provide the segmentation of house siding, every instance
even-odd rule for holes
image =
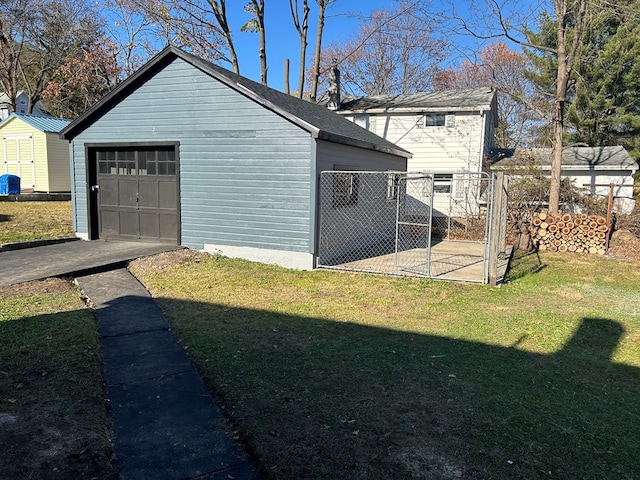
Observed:
[[[59,138],[58,134],[52,133],[46,133],[46,150],[47,166],[49,183],[47,192],[70,192],[70,173],[69,150],[69,145],[67,141]]]
[[[447,114],[453,116],[454,126],[424,126],[424,119],[422,115],[417,113],[392,113],[388,115],[371,115],[368,120],[368,126],[375,133],[382,137],[411,152],[413,156],[408,162],[407,171],[439,171],[443,172],[462,171],[481,172],[481,161],[485,147],[481,144],[485,136],[483,130],[482,116],[477,112],[470,113],[464,112]],[[355,115],[344,115],[354,122]]]
[[[80,236],[88,234],[87,183],[84,145],[117,142],[179,142],[179,161],[181,245],[202,250],[206,244],[302,252],[311,252],[310,234],[313,200],[309,194],[312,178],[312,150],[314,146],[310,134],[177,57],[74,138],[72,145],[75,204],[77,208],[76,229]],[[181,99],[176,104],[167,99]]]

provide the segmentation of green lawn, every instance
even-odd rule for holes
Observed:
[[[103,396],[99,347],[95,323],[91,310],[86,308],[76,287],[64,280],[51,279],[41,282],[31,282],[12,287],[0,288],[0,421],[0,477],[13,480],[42,479],[97,479],[104,480],[117,478],[111,460],[110,435]]]
[[[44,239],[62,238],[74,235],[71,224],[71,201],[56,201],[54,202],[0,202],[0,244],[13,242]]]
[[[500,287],[320,271],[299,272],[237,260],[212,257],[155,271],[138,262],[132,269],[153,293],[242,438],[269,479],[450,479],[547,479],[638,479],[640,439],[640,348],[640,262],[621,262],[594,256],[549,254],[519,258],[511,272],[512,281]]]

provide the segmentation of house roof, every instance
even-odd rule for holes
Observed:
[[[119,102],[148,79],[152,75],[173,61],[179,58],[250,99],[290,121],[308,132],[314,137],[322,140],[379,151],[406,158],[411,157],[411,153],[319,105],[294,97],[248,79],[173,46],[168,46],[153,58],[99,102],[61,131],[60,136],[65,139],[72,139],[110,108]]]
[[[562,161],[562,170],[630,170],[634,173],[638,168],[638,164],[622,146],[604,146],[602,147],[570,147],[563,150]],[[492,169],[502,169],[516,167],[534,166],[545,170],[551,168],[551,148],[536,148],[532,149],[496,149],[491,152]]]
[[[0,128],[15,119],[18,119],[28,124],[39,131],[46,133],[58,133],[72,122],[71,120],[53,117],[42,116],[29,114],[13,113],[0,123]]]
[[[431,111],[435,112],[460,111],[485,111],[490,110],[496,94],[495,90],[490,87],[473,88],[424,93],[373,96],[365,97],[346,96],[341,99],[339,111],[378,113],[393,111],[398,112],[420,112]]]

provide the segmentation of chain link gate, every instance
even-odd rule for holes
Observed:
[[[319,244],[317,255],[317,267],[397,275],[406,275],[486,283],[488,278],[490,250],[491,224],[494,191],[492,177],[485,173],[422,173],[388,172],[334,171],[321,173],[320,181]],[[495,235],[503,235],[499,227]]]

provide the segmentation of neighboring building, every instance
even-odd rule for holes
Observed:
[[[635,204],[633,193],[634,175],[638,169],[638,164],[622,146],[607,146],[603,147],[571,147],[563,150],[561,177],[571,179],[576,187],[588,190],[592,194],[602,196],[608,196],[610,191],[610,185],[613,184],[614,204],[614,210],[620,213],[631,213]],[[551,169],[551,148],[537,148],[535,149],[496,149],[492,154],[492,169],[507,171],[516,174],[519,169],[538,168],[550,175]]]
[[[0,120],[3,120],[10,116],[13,112],[11,102],[6,93],[0,93]],[[27,114],[28,106],[28,94],[23,91],[19,91],[16,97],[15,106],[15,113],[22,114]],[[51,114],[42,107],[41,102],[36,102],[32,114],[39,116],[51,116]]]
[[[334,71],[328,97],[322,103],[340,115],[414,154],[408,163],[408,172],[462,172],[475,173],[484,171],[485,161],[493,147],[494,132],[497,121],[496,91],[489,87],[464,89],[438,92],[364,97],[342,97],[339,90],[339,74]]]
[[[109,238],[166,242],[230,256],[307,269],[315,267],[319,224],[318,187],[320,171],[340,169],[389,171],[405,171],[410,153],[324,108],[251,81],[174,47],[167,47],[99,102],[61,132],[61,137],[71,142],[73,223],[77,236],[86,239]],[[350,174],[338,179],[333,192],[338,208],[351,208],[357,183],[347,184]],[[166,98],[181,98],[180,111]]]
[[[59,132],[70,123],[71,120],[18,113],[14,113],[0,123],[0,133],[2,140],[2,172],[20,177],[21,190],[30,190],[49,193],[58,192],[70,192],[70,171],[68,142],[59,138]]]
[[[327,95],[320,103],[344,117],[412,153],[407,168],[408,172],[424,172],[433,174],[434,216],[446,215],[461,216],[477,214],[478,200],[484,193],[488,168],[487,159],[493,146],[494,132],[497,121],[496,91],[489,87],[475,88],[426,93],[372,96],[368,97],[342,97],[340,90],[340,74],[335,67],[330,70],[330,83]],[[419,206],[430,203],[431,190],[413,195]]]

